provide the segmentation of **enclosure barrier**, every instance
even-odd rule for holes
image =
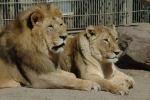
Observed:
[[[150,22],[150,10],[149,12],[150,6],[141,0],[0,0],[0,26],[4,26],[5,25],[15,18],[18,13],[36,4],[43,3],[53,3],[57,5],[61,9],[63,13],[63,17],[65,22],[68,26],[69,29],[72,30],[82,29],[89,25],[97,25],[102,24],[107,25],[105,24],[125,25],[131,25],[135,23]]]

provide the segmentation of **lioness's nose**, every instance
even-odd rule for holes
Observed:
[[[58,36],[62,39],[65,40],[67,37],[68,36]]]

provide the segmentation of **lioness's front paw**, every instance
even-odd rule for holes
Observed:
[[[129,93],[129,89],[127,88],[118,88],[114,90],[111,92],[117,94],[122,95],[128,95]]]
[[[128,95],[129,93],[129,89],[128,88],[124,88],[119,86],[115,84],[114,84],[108,89],[105,90],[115,94],[124,95]]]
[[[130,89],[134,87],[135,83],[135,82],[132,77],[127,77],[129,78],[124,79],[120,85],[123,89],[124,88]]]
[[[97,91],[101,90],[101,89],[100,85],[95,82],[89,81],[87,80],[86,84],[84,84],[84,90],[89,91],[93,90],[91,91]]]
[[[126,79],[126,83],[129,90],[130,89],[134,87],[135,83],[134,79],[132,77],[128,77],[130,78]]]

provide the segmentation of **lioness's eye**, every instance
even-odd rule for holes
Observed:
[[[116,38],[117,41],[119,38]]]
[[[62,23],[59,25],[62,26],[64,24]]]
[[[53,26],[51,25],[47,26],[53,28]]]
[[[90,31],[91,36],[95,36],[96,34],[97,33],[91,32]]]

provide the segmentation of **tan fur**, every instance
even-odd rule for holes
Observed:
[[[60,58],[60,65],[66,66],[68,67],[64,67],[61,69],[75,73],[79,77],[83,79],[86,79],[94,81],[100,84],[102,90],[109,91],[113,93],[120,94],[127,94],[129,89],[129,88],[133,87],[134,83],[134,80],[130,77],[121,72],[116,68],[114,64],[118,59],[119,53],[121,52],[118,46],[118,35],[116,31],[115,27],[97,26],[88,26],[85,31],[78,34],[73,38],[68,38],[64,51],[61,55]]]
[[[77,78],[71,73],[63,71],[57,68],[58,66],[57,60],[58,56],[59,53],[62,52],[64,44],[65,44],[66,36],[66,26],[62,20],[61,17],[61,13],[56,6],[52,5],[48,6],[49,5],[38,5],[21,13],[16,19],[16,20],[12,22],[1,32],[0,37],[0,88],[12,87],[16,87],[22,85],[23,85],[34,88],[66,88],[84,90],[89,90],[93,89],[97,90],[99,89],[99,85],[94,82],[86,80],[79,79]]]

